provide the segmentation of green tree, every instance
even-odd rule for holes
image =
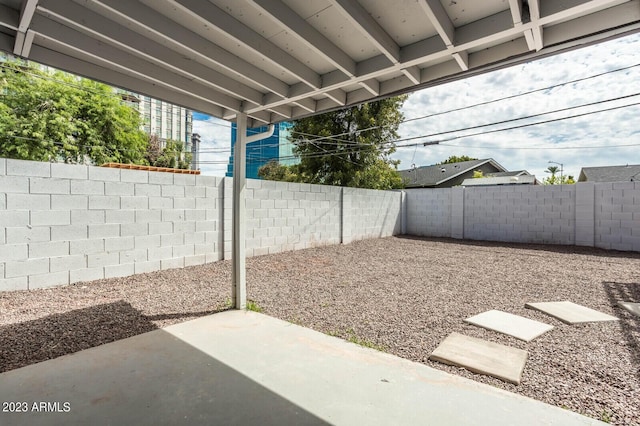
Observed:
[[[300,164],[289,170],[297,172],[300,181],[321,184],[382,189],[400,188],[404,184],[397,171],[397,162],[388,158],[396,149],[392,141],[398,138],[397,130],[403,118],[400,108],[408,96],[399,96],[363,104],[349,108],[317,115],[295,121],[291,131],[291,139],[294,144],[294,154],[300,158]]]
[[[473,158],[465,155],[461,156],[457,156],[453,155],[455,156],[451,156],[447,159],[439,163],[435,163],[438,165],[443,164],[448,164],[461,162],[477,160],[477,158]]]
[[[272,160],[258,170],[258,175],[261,179],[289,182],[300,182],[300,177],[299,171],[297,165],[293,165],[289,166],[280,164],[276,160]]]
[[[67,163],[81,163],[90,162],[98,165],[109,162],[146,164],[145,157],[148,144],[146,135],[140,130],[140,117],[138,112],[120,102],[109,86],[86,79],[81,79],[60,71],[48,73],[19,61],[2,62],[0,69],[0,156],[12,158],[39,161],[63,161]]]
[[[545,185],[573,184],[575,184],[574,176],[570,175],[564,175],[558,176],[557,174],[560,169],[556,166],[550,166],[544,171],[551,174],[551,176],[545,178],[541,181]]]
[[[164,148],[157,135],[151,135],[149,138],[148,146],[146,154],[146,160],[150,166],[184,169],[189,169],[192,157],[191,153],[183,152],[183,144],[179,141],[169,139],[164,144]]]

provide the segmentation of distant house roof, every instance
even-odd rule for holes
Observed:
[[[632,181],[640,181],[640,165],[625,165],[623,166],[613,166],[591,167],[585,167],[581,169],[578,181],[583,182],[587,181],[592,182],[609,182]]]
[[[436,187],[453,186],[460,183],[467,177],[472,177],[464,175],[472,175],[475,170],[482,170],[486,174],[505,172],[508,171],[493,159],[483,159],[461,162],[418,167],[414,169],[400,170],[399,173],[404,180],[407,188],[418,187]]]

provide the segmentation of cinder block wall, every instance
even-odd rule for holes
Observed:
[[[248,256],[268,254],[301,249],[324,245],[337,244],[341,242],[341,188],[328,186],[257,180],[247,180],[246,206],[247,216],[246,252]],[[231,233],[227,239],[231,243]]]
[[[0,159],[0,290],[36,288],[199,264],[222,259],[222,178],[154,172],[113,169],[72,165]]]
[[[451,237],[452,209],[452,191],[449,187],[445,189],[407,189],[407,233],[411,235],[439,237]]]
[[[342,188],[343,208],[343,225],[342,242],[347,243],[356,240],[385,237],[401,233],[401,213],[402,193],[398,191],[383,191],[349,188]]]
[[[575,243],[575,185],[543,186],[505,186],[465,188],[464,211],[464,237],[476,240],[541,243],[569,245]]]
[[[640,251],[640,182],[619,182],[617,183],[602,183],[594,185],[594,242],[595,246],[607,249],[629,250]]]
[[[0,291],[43,287],[200,264],[231,257],[232,207],[232,179],[212,177],[0,159]],[[317,185],[248,180],[246,194],[247,232],[247,256],[252,256],[390,235],[401,233],[400,217],[401,193],[352,189]]]
[[[640,182],[596,183],[583,182],[573,185],[551,186],[503,186],[438,189],[410,189],[406,191],[408,215],[407,233],[414,235],[514,242],[591,246],[619,250],[640,251]]]

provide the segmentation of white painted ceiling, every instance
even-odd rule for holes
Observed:
[[[140,0],[0,0],[0,50],[232,121],[241,109],[248,113],[251,125],[288,120],[385,96],[402,93],[627,34],[640,31],[640,0]]]

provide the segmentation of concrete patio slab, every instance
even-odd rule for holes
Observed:
[[[527,351],[467,336],[454,332],[449,335],[434,351],[429,358],[446,364],[464,367],[470,371],[491,376],[518,385],[521,379],[527,357]]]
[[[618,302],[618,305],[631,313],[635,315],[640,316],[640,303],[630,302],[624,302],[620,301],[622,302]]]
[[[490,310],[466,319],[464,321],[474,325],[514,337],[521,340],[528,342],[548,331],[554,328],[553,326],[537,321],[520,316],[497,310]]]
[[[0,413],[0,425],[128,424],[147,425],[169,424],[280,425],[286,424],[333,425],[419,425],[426,424],[451,425],[596,425],[600,422],[569,411],[387,354],[364,348],[334,337],[253,312],[227,311],[104,345],[48,361],[0,374],[0,401],[26,401],[29,409],[23,413]],[[50,402],[49,411],[34,411],[33,402]]]
[[[525,307],[540,311],[568,324],[574,324],[590,322],[598,322],[619,320],[618,318],[569,301],[562,301],[558,302],[546,302],[526,303]]]

